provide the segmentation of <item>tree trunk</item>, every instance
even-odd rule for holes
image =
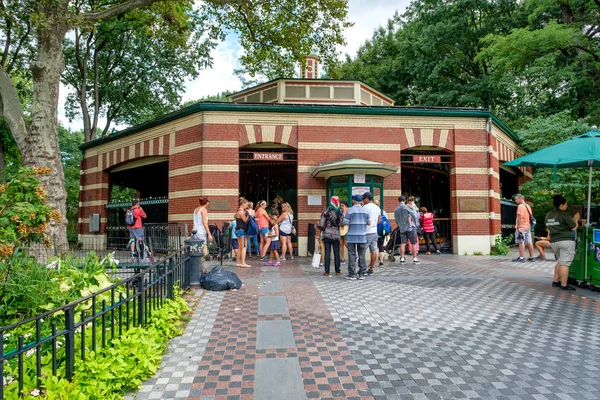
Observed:
[[[58,120],[57,116],[60,78],[64,67],[64,62],[62,54],[62,41],[67,31],[64,25],[57,23],[48,26],[38,34],[38,53],[32,68],[33,82],[33,102],[34,106],[31,113],[31,122],[24,146],[21,150],[23,165],[30,166],[38,165],[50,167],[53,172],[41,176],[41,180],[48,196],[47,203],[54,209],[58,210],[62,216],[62,223],[52,221],[48,226],[48,232],[57,249],[49,249],[48,254],[52,254],[53,250],[60,252],[66,251],[68,247],[66,232],[67,223],[66,214],[66,194],[63,171],[58,143]]]
[[[5,183],[6,183],[5,168],[5,147],[4,143],[1,139],[0,142],[0,184]]]

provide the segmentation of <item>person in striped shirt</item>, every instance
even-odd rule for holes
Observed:
[[[371,223],[369,213],[362,206],[362,195],[354,195],[352,198],[353,207],[348,210],[344,217],[344,224],[349,226],[348,232],[346,237],[348,252],[348,274],[345,279],[354,280],[363,280],[366,275],[366,262],[365,258],[366,248],[366,229]],[[357,258],[359,270],[357,276],[355,269]]]

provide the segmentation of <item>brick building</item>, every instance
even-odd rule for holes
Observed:
[[[302,79],[278,79],[229,96],[229,103],[198,103],[154,120],[85,144],[81,172],[79,237],[104,241],[110,227],[123,226],[121,217],[126,207],[110,198],[114,186],[134,188],[137,196],[165,211],[149,215],[150,222],[192,222],[192,212],[198,203],[198,196],[206,195],[211,199],[210,223],[230,222],[236,209],[239,196],[270,202],[279,196],[292,204],[298,223],[297,249],[300,256],[307,253],[309,223],[315,223],[332,193],[348,200],[352,193],[373,192],[392,219],[399,194],[415,195],[419,205],[434,211],[442,242],[456,254],[490,251],[494,236],[501,231],[501,199],[516,193],[520,184],[531,175],[529,170],[504,167],[503,163],[524,154],[517,144],[517,136],[488,110],[420,107],[395,107],[391,99],[361,82],[311,79],[316,75],[316,60],[309,63]],[[91,215],[100,222],[94,229],[90,224]]]

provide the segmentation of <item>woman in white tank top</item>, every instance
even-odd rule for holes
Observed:
[[[193,229],[197,231],[195,236],[200,240],[204,240],[205,244],[212,242],[213,238],[208,227],[208,212],[207,207],[210,202],[207,196],[200,196],[199,200],[200,206],[194,210],[193,220],[194,224]]]

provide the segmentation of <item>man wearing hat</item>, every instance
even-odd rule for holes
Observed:
[[[346,237],[348,252],[348,275],[345,279],[354,280],[363,280],[366,275],[366,262],[365,258],[366,246],[366,229],[371,223],[369,214],[362,206],[362,196],[357,194],[352,197],[353,206],[348,210],[344,218],[344,224],[349,226],[348,232]],[[358,257],[359,270],[357,275],[354,268]]]
[[[365,192],[362,196],[362,200],[364,204],[363,208],[369,213],[371,224],[367,227],[366,234],[366,246],[370,251],[370,264],[366,275],[373,275],[374,271],[374,266],[377,259],[378,244],[377,225],[380,221],[381,217],[381,209],[373,201],[373,196],[371,192]]]
[[[330,265],[331,261],[331,250],[333,249],[335,272],[337,276],[341,275],[340,262],[340,226],[343,226],[344,216],[340,209],[340,200],[338,196],[332,196],[330,199],[330,205],[322,214],[318,225],[317,226],[323,233],[323,240],[325,251],[324,267],[325,271],[322,275],[331,277]]]

